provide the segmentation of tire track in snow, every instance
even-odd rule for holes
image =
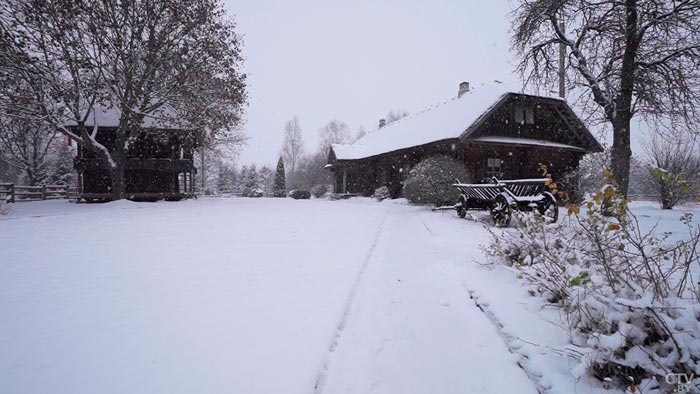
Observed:
[[[328,374],[329,367],[331,360],[331,356],[336,350],[349,318],[356,295],[365,272],[373,256],[374,251],[379,242],[386,221],[390,214],[388,209],[384,217],[381,222],[372,242],[372,244],[352,285],[350,293],[346,301],[343,313],[337,326],[335,334],[329,347],[326,359],[322,367],[317,376],[314,388],[314,394],[319,394],[323,393]]]
[[[463,285],[468,293],[475,306],[489,321],[494,327],[497,333],[502,339],[505,344],[508,351],[512,354],[518,355],[522,360],[527,361],[528,359],[527,355],[519,353],[513,343],[518,339],[504,332],[504,326],[489,309],[487,305],[483,305],[478,302],[478,297],[474,295],[474,290],[470,289],[465,282]],[[523,362],[518,361],[517,364],[523,371],[527,377],[533,384],[538,393],[543,394],[550,389],[540,382],[542,376],[534,373],[526,368]],[[420,214],[418,217],[427,231],[431,236],[435,237],[435,233],[428,225]],[[471,216],[477,222],[483,222],[483,221]]]
[[[484,314],[494,327],[505,344],[508,351],[512,354],[518,355],[522,360],[527,361],[528,359],[527,355],[517,352],[518,348],[512,345],[518,339],[504,332],[504,326],[492,312],[488,309],[488,305],[479,304],[478,297],[474,295],[474,290],[469,289],[465,283],[464,286],[475,306],[477,308]],[[517,364],[523,371],[528,378],[534,385],[539,394],[544,394],[552,387],[545,387],[541,382],[542,375],[538,375],[529,370],[522,361],[518,361]]]

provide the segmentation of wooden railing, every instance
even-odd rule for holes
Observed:
[[[77,195],[77,188],[73,186],[61,185],[47,185],[31,186],[15,185],[11,183],[0,183],[0,198],[8,202],[35,201],[54,199],[74,199]]]

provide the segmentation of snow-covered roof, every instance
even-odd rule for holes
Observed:
[[[96,104],[90,112],[85,125],[92,128],[96,123],[99,127],[118,127],[121,115],[121,111],[117,108]],[[150,114],[146,115],[143,121],[142,127],[147,128],[174,129],[182,129],[174,120],[176,115],[171,109],[162,109]],[[75,122],[71,122],[65,126],[76,126]]]
[[[459,138],[465,130],[487,112],[512,90],[500,85],[492,86],[484,85],[476,87],[465,93],[460,98],[455,98],[399,120],[366,135],[351,145],[332,144],[332,148],[337,160],[350,160],[366,158],[398,150],[422,145],[443,140]]]
[[[491,136],[485,136],[472,139],[470,141],[489,143],[513,145],[530,145],[534,146],[555,148],[580,151],[585,151],[585,149],[583,148],[565,144],[542,140],[522,138]]]

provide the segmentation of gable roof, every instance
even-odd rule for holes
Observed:
[[[99,104],[95,104],[86,119],[85,127],[93,127],[96,123],[98,127],[113,128],[118,127],[121,115],[120,109],[115,107],[110,107]],[[179,126],[175,120],[177,115],[174,111],[166,107],[145,116],[141,127],[147,129],[170,129],[174,130],[183,129],[183,127]],[[65,125],[69,127],[77,125],[73,120]]]
[[[332,145],[333,152],[338,160],[350,160],[366,158],[394,151],[444,140],[459,138],[465,130],[504,98],[510,92],[506,89],[493,86],[479,86],[467,92],[460,97],[451,99],[445,102],[399,120],[377,130],[369,133],[351,145],[337,144]]]
[[[536,96],[520,93],[502,84],[496,85],[484,85],[476,87],[462,95],[392,123],[378,130],[371,132],[352,144],[333,144],[329,157],[339,160],[356,160],[441,141],[461,138],[463,140],[468,139],[475,129],[510,95],[523,95],[562,103],[567,117],[566,121],[571,123],[571,127],[581,131],[588,147],[549,143],[540,145],[582,151],[602,151],[601,146],[564,100],[558,97]],[[519,143],[532,146],[533,140],[514,141],[510,138],[508,143]],[[496,142],[483,140],[483,142]]]

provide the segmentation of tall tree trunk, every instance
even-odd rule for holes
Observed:
[[[206,178],[205,157],[205,147],[201,147],[200,162],[200,193],[205,194],[206,184]]]
[[[632,154],[630,146],[630,128],[631,118],[624,116],[619,116],[613,124],[613,144],[611,152],[611,165],[614,179],[617,183],[617,187],[618,193],[626,197],[628,196],[629,184],[630,163]]]
[[[614,116],[612,120],[613,130],[613,141],[611,163],[613,175],[618,185],[618,192],[625,197],[628,197],[631,153],[630,140],[630,127],[632,116],[632,99],[634,91],[635,73],[635,63],[641,38],[638,34],[638,23],[637,0],[625,0],[626,19],[625,50],[623,55],[621,71],[620,88],[616,102]]]
[[[673,204],[671,196],[671,191],[668,182],[661,180],[659,189],[662,209],[672,209],[674,204]]]
[[[125,188],[125,178],[124,180],[125,168],[127,163],[126,156],[126,152],[116,150],[111,154],[115,164],[115,167],[111,167],[110,174],[111,179],[112,183],[112,200],[119,200],[124,198]]]
[[[110,173],[112,184],[112,200],[119,200],[124,198],[125,188],[125,182],[124,178],[125,168],[125,163],[121,163],[117,162],[117,166],[110,171]]]

